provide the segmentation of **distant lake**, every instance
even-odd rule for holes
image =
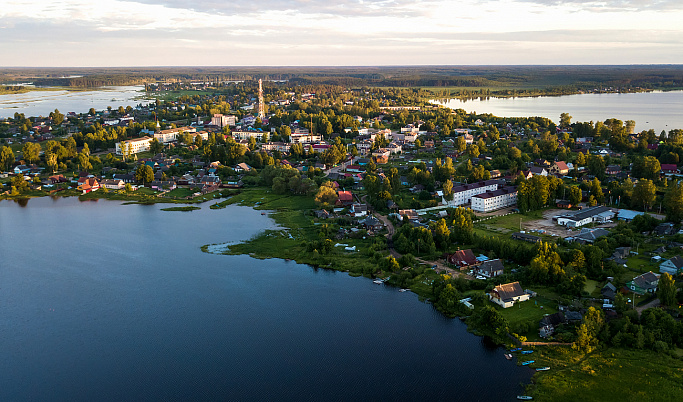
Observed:
[[[413,294],[338,272],[322,270],[277,259],[259,260],[244,256],[226,256],[201,253],[202,244],[241,241],[275,225],[271,219],[248,207],[232,206],[222,210],[210,210],[207,205],[194,212],[164,212],[162,206],[126,205],[112,201],[80,202],[77,198],[53,199],[46,197],[22,203],[0,201],[0,401],[46,400],[83,401],[160,400],[294,400],[298,401],[329,400],[479,401],[512,400],[522,391],[520,383],[528,383],[532,370],[505,360],[502,350],[467,332],[464,324],[456,319],[447,319]]]
[[[468,112],[487,113],[502,117],[527,117],[536,116],[545,117],[557,123],[561,113],[568,113],[573,117],[571,122],[598,121],[604,121],[610,118],[616,118],[623,121],[632,120],[636,121],[636,131],[654,129],[658,135],[662,130],[683,129],[683,91],[676,91],[666,92],[656,91],[650,92],[621,94],[617,93],[605,94],[583,94],[549,97],[490,98],[485,100],[467,100],[451,99],[445,102],[437,101],[433,102],[455,109],[461,108]]]
[[[15,113],[24,113],[26,117],[35,116],[47,116],[56,109],[65,115],[69,112],[86,113],[91,108],[98,110],[103,110],[110,106],[115,110],[120,106],[125,107],[129,106],[134,107],[140,103],[146,104],[154,100],[145,97],[144,86],[116,86],[114,87],[106,87],[85,91],[69,91],[63,90],[51,91],[30,91],[26,93],[0,95],[0,118],[7,117],[13,117]]]

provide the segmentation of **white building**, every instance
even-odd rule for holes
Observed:
[[[507,207],[516,205],[517,201],[517,189],[514,187],[507,187],[492,191],[488,191],[484,193],[473,196],[471,200],[471,209],[478,212],[488,212]]]
[[[490,301],[499,305],[504,308],[512,307],[517,302],[522,302],[528,300],[530,296],[528,293],[523,290],[519,282],[515,282],[496,286],[489,294]]]
[[[606,223],[615,217],[615,214],[611,208],[603,206],[595,206],[576,212],[572,212],[557,216],[557,224],[568,227],[579,227],[593,222],[602,223]]]
[[[157,132],[153,134],[154,138],[160,142],[165,144],[178,141],[179,136],[183,133],[192,133],[196,132],[196,128],[192,127],[186,127],[182,127],[164,130]]]
[[[272,151],[289,152],[290,150],[291,145],[290,143],[278,142],[269,142],[261,145],[261,149],[268,151]]]
[[[450,206],[456,206],[469,203],[474,196],[485,193],[488,191],[494,191],[499,189],[499,180],[488,180],[470,184],[464,184],[453,187],[453,199],[449,201],[442,199],[443,203]]]
[[[233,138],[237,140],[247,140],[252,137],[256,139],[257,141],[261,141],[263,137],[264,133],[263,131],[253,130],[240,130],[236,131],[233,131],[232,134]]]
[[[237,120],[236,116],[232,115],[214,114],[211,121],[211,124],[222,128],[228,126],[235,126],[237,122]]]
[[[123,155],[123,149],[125,148],[130,155],[149,151],[152,138],[147,136],[145,136],[140,138],[123,141],[116,143],[115,147],[115,151],[117,155]]]
[[[322,141],[322,135],[315,135],[307,133],[292,133],[290,137],[290,143],[318,143]]]

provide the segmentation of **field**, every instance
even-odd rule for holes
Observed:
[[[628,350],[612,348],[587,355],[583,355],[569,348],[550,347],[537,349],[539,355],[534,354],[540,366],[551,366],[551,371],[538,373],[534,378],[535,385],[529,386],[529,392],[536,400],[561,402],[588,401],[602,402],[607,401],[679,401],[683,399],[683,361],[662,353],[657,353],[647,350]]]

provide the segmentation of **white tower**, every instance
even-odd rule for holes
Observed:
[[[262,84],[262,79],[259,79],[259,83],[258,102],[258,117],[262,120],[262,122],[265,117],[265,108],[263,95]]]

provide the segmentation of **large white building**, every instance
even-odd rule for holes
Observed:
[[[232,132],[232,135],[235,140],[247,140],[252,137],[256,139],[257,141],[261,141],[265,132],[258,130],[237,130]]]
[[[488,191],[484,193],[476,195],[471,198],[471,209],[478,212],[488,212],[507,207],[516,205],[517,201],[517,189],[511,186],[510,187],[506,187],[493,191]]]
[[[290,137],[290,143],[318,143],[322,141],[322,136],[320,135],[305,133],[292,133]]]
[[[117,155],[123,155],[123,150],[126,149],[127,153],[131,155],[143,152],[146,152],[150,150],[150,144],[153,138],[146,136],[140,138],[122,141],[115,144],[115,151]]]
[[[470,202],[474,196],[491,191],[498,190],[500,181],[496,180],[487,180],[482,182],[458,185],[453,187],[453,199],[450,201],[442,200],[443,203],[452,206],[456,206],[466,204]]]
[[[595,206],[575,212],[569,212],[559,216],[554,217],[559,225],[570,227],[579,227],[594,222],[601,223],[605,223],[615,217],[615,212],[613,212],[612,208],[604,206]]]
[[[154,138],[160,142],[165,144],[177,141],[179,136],[183,133],[188,133],[188,134],[197,132],[195,127],[189,127],[185,126],[187,127],[182,127],[164,130],[157,132],[153,134]]]
[[[236,126],[237,121],[237,117],[233,115],[214,114],[211,121],[211,124],[222,128],[228,126]]]

